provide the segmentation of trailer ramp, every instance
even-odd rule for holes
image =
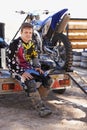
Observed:
[[[76,71],[72,71],[74,72],[69,72],[68,74],[69,76],[80,89],[86,94],[87,94],[87,81]]]

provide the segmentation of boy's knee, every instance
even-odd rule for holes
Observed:
[[[29,93],[36,92],[37,86],[36,82],[34,81],[36,80],[27,80],[26,79],[25,84],[27,88],[27,90]]]

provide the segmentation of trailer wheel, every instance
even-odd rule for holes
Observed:
[[[66,88],[65,89],[53,90],[51,90],[55,93],[59,94],[63,94],[65,92]]]

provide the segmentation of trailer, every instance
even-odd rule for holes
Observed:
[[[0,76],[0,94],[5,93],[3,94],[8,93],[23,91],[24,89],[20,82],[21,81],[19,81],[12,76],[12,73],[11,75],[7,67],[6,66],[6,48],[1,48],[1,61]],[[53,70],[49,70],[49,73],[53,80],[53,84],[51,85],[50,90],[51,90],[60,94],[62,94],[66,91],[65,90],[71,87],[71,80],[67,72],[64,71],[66,70],[62,70],[52,69]]]
[[[4,93],[2,94],[16,92],[23,91],[24,89],[20,82],[16,79],[13,77],[12,76],[9,71],[10,70],[2,69],[0,71],[0,94]],[[66,91],[65,90],[71,87],[71,80],[69,76],[68,75],[68,74],[61,72],[63,73],[57,72],[59,73],[51,73],[50,76],[51,76],[53,80],[53,84],[51,85],[50,90],[51,90],[57,93],[62,94]]]
[[[71,88],[72,86],[72,82],[73,80],[75,84],[86,94],[87,94],[87,81],[86,81],[78,74],[79,73],[75,71],[67,72],[64,70],[59,70],[55,68],[56,69],[53,69],[49,70],[49,74],[52,78],[53,80],[52,86],[51,84],[50,90],[54,92],[59,94],[63,94],[66,90]],[[5,94],[11,93],[20,92],[25,90],[21,84],[20,81],[19,81],[14,77],[12,75],[9,71],[7,67],[6,69],[6,50],[7,49],[3,48],[1,50],[1,61],[0,76],[0,94],[4,94],[7,93]]]

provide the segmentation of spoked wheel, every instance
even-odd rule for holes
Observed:
[[[58,34],[54,35],[53,39],[52,40],[52,44],[55,45],[56,45],[56,47],[55,51],[57,55],[56,55],[54,60],[55,60],[57,64],[60,68],[61,69],[65,69],[67,71],[71,68],[73,60],[72,46],[71,43],[67,37],[66,35],[65,37],[65,35],[61,33],[62,34]]]

